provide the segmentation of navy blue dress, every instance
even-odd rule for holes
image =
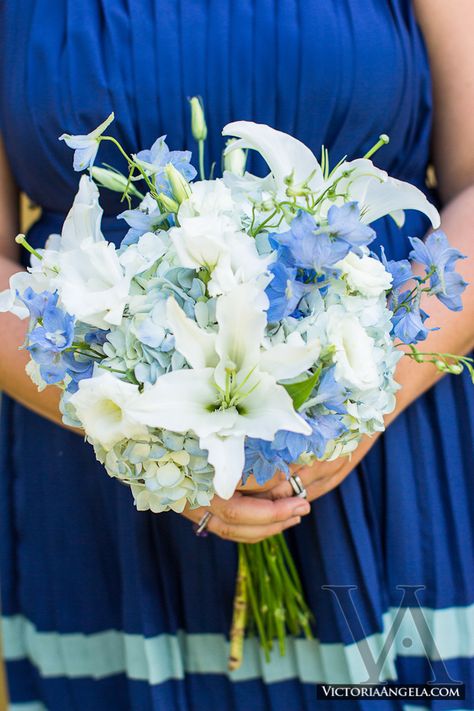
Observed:
[[[227,673],[226,656],[236,569],[236,546],[215,537],[196,539],[188,521],[174,514],[137,513],[127,489],[108,477],[82,439],[55,426],[4,397],[0,449],[0,533],[3,640],[13,711],[209,711],[302,711],[348,709],[347,702],[315,701],[316,682],[356,682],[368,677],[360,651],[366,638],[378,657],[403,595],[398,586],[420,586],[417,595],[434,638],[426,650],[409,613],[388,654],[381,678],[422,683],[447,669],[451,678],[467,683],[466,702],[433,702],[432,708],[474,708],[474,506],[473,477],[474,391],[467,378],[448,376],[397,419],[358,468],[336,489],[313,504],[312,513],[288,536],[316,619],[314,642],[291,641],[286,658],[264,663],[253,640],[248,641],[242,669]],[[0,5],[0,124],[10,162],[19,186],[44,210],[30,232],[30,240],[40,246],[50,232],[58,232],[78,186],[70,151],[56,139],[63,132],[86,133],[114,110],[117,118],[112,130],[129,151],[147,147],[164,132],[172,149],[193,148],[186,97],[200,93],[207,108],[209,128],[208,161],[222,151],[221,127],[230,120],[252,119],[292,133],[317,152],[324,142],[334,159],[362,155],[384,131],[392,140],[376,157],[378,165],[424,189],[431,125],[430,74],[425,50],[409,0],[60,0],[1,0]],[[377,225],[389,257],[404,258],[409,248],[407,235],[422,236],[427,226],[423,216],[411,212],[402,231],[387,219]],[[106,238],[119,241],[124,226],[113,218],[119,207],[114,196],[103,194]],[[352,702],[353,709],[400,709],[402,702]],[[353,607],[347,596],[325,586],[352,586]],[[418,606],[411,588],[402,603],[409,610]],[[104,162],[115,163],[117,156],[107,145],[101,155]]]

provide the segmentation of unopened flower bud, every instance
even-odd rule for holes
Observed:
[[[463,369],[463,365],[460,363],[454,363],[449,366],[449,372],[456,375],[462,373]]]
[[[226,144],[226,149],[224,153],[224,170],[228,171],[236,175],[240,176],[244,175],[247,158],[247,151],[241,148],[232,148],[232,144],[236,143],[238,139],[229,139]]]
[[[142,196],[130,181],[129,182],[127,177],[120,173],[112,170],[93,166],[90,170],[93,179],[101,186],[116,192],[123,193],[127,188],[127,193],[136,197],[141,198]]]
[[[158,197],[161,204],[165,211],[169,213],[177,213],[179,208],[178,202],[164,193],[160,193]]]
[[[207,137],[207,127],[202,102],[200,98],[195,96],[190,99],[191,111],[191,125],[193,137],[197,141],[204,141]]]
[[[449,366],[443,361],[439,359],[437,359],[434,364],[438,370],[442,372],[446,372],[448,370]]]
[[[173,164],[169,163],[165,166],[165,173],[171,187],[173,195],[178,204],[180,204],[190,197],[191,193],[190,185],[181,173],[175,168]]]

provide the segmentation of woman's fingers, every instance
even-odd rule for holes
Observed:
[[[206,512],[210,511],[212,515],[206,527],[211,532],[227,540],[242,542],[256,542],[278,533],[300,522],[302,517],[310,512],[310,506],[308,502],[292,497],[276,501],[237,494],[227,501],[215,496],[209,508],[187,509],[183,512],[184,516],[196,523],[200,521]]]
[[[293,517],[283,522],[269,525],[235,525],[229,524],[223,521],[217,516],[212,516],[209,522],[208,529],[213,533],[226,540],[245,543],[256,543],[269,537],[280,533],[284,530],[300,523],[302,517]]]
[[[218,515],[220,519],[229,524],[246,525],[267,525],[282,522],[296,516],[303,516],[309,513],[310,507],[306,501],[292,497],[291,493],[285,498],[279,497],[278,501],[236,494],[228,501],[215,496],[212,502],[211,510]]]
[[[246,524],[230,523],[220,518],[218,514],[213,513],[205,529],[226,540],[230,540],[236,542],[251,543],[255,543],[277,534],[301,522],[301,516],[294,516],[283,521],[271,524],[260,525],[256,524]],[[183,511],[184,516],[195,523],[199,522],[207,511],[205,508],[190,510]]]

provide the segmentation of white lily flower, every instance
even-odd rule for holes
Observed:
[[[223,128],[223,135],[237,136],[241,139],[227,147],[226,152],[241,148],[250,148],[258,151],[267,162],[275,179],[279,195],[284,194],[284,179],[293,173],[294,185],[302,184],[313,172],[313,177],[308,181],[308,185],[316,194],[321,193],[333,184],[339,177],[338,193],[346,195],[338,204],[349,201],[357,201],[360,205],[362,222],[368,224],[386,215],[391,215],[399,226],[403,225],[404,217],[403,211],[409,209],[417,210],[427,215],[435,229],[440,225],[440,218],[437,210],[427,199],[423,192],[411,184],[389,177],[386,172],[375,167],[369,159],[360,159],[343,162],[332,174],[328,180],[324,181],[319,163],[309,148],[293,137],[264,125],[241,121],[229,124]],[[334,202],[327,198],[321,207],[321,212],[323,216]]]
[[[304,144],[292,136],[263,124],[245,121],[237,121],[226,125],[221,133],[225,136],[233,136],[241,139],[228,145],[225,151],[225,155],[239,149],[252,149],[258,151],[266,161],[274,178],[278,192],[284,195],[286,188],[285,179],[292,175],[294,185],[299,185],[307,181],[307,185],[316,193],[323,187],[323,177],[321,168],[318,161],[310,149]]]
[[[106,371],[101,376],[80,380],[77,392],[70,396],[69,403],[74,409],[76,415],[87,435],[95,442],[100,444],[104,449],[109,450],[122,439],[146,439],[148,435],[148,429],[133,417],[133,405],[139,395],[138,386],[122,381]]]
[[[115,118],[113,111],[99,126],[87,135],[80,135],[62,134],[58,140],[64,140],[69,147],[74,149],[74,159],[73,166],[75,171],[81,171],[92,166],[98,151],[99,145],[99,138]]]
[[[440,219],[438,211],[428,200],[423,192],[411,184],[390,177],[387,172],[378,168],[368,159],[361,158],[353,161],[345,161],[336,169],[327,182],[327,188],[337,180],[338,193],[346,195],[340,202],[354,201],[358,202],[361,212],[361,220],[365,225],[389,214],[399,227],[403,226],[405,217],[404,210],[412,209],[424,213],[430,220],[434,228],[439,227]],[[327,212],[333,202],[326,200],[321,207],[321,213]]]
[[[242,285],[218,299],[216,312],[219,332],[211,333],[200,329],[194,321],[190,320],[172,298],[168,302],[168,321],[175,338],[177,350],[186,358],[191,368],[171,372],[160,377],[155,384],[146,390],[134,405],[133,416],[145,424],[179,432],[194,431],[199,438],[201,447],[208,450],[208,456],[215,469],[214,487],[221,497],[230,498],[242,474],[244,463],[244,442],[246,436],[271,440],[280,428],[309,435],[310,429],[306,422],[295,412],[292,401],[284,387],[277,383],[277,377],[288,378],[305,371],[316,361],[319,355],[319,343],[280,346],[272,358],[272,348],[263,349],[266,320],[264,309],[268,307],[266,295],[254,285]]]
[[[227,292],[239,284],[250,281],[266,273],[269,262],[274,258],[271,256],[261,257],[258,253],[254,240],[243,232],[237,232],[226,217],[219,216],[182,217],[180,227],[174,227],[168,232],[177,254],[181,266],[195,269],[206,268],[211,276],[208,286],[209,295],[214,296]]]

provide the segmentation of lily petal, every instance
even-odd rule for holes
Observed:
[[[246,121],[237,121],[226,125],[221,134],[239,137],[241,141],[236,141],[228,146],[224,154],[228,153],[239,148],[248,148],[258,151],[266,161],[279,187],[283,187],[285,179],[293,173],[295,184],[299,184],[307,180],[313,172],[309,185],[315,192],[321,188],[323,181],[322,171],[316,158],[310,149],[296,138],[265,125]]]
[[[319,340],[314,340],[306,344],[298,332],[293,332],[288,338],[287,343],[280,344],[269,349],[261,354],[260,363],[261,370],[270,373],[277,380],[281,380],[296,377],[315,364],[320,354],[321,349]]]
[[[262,342],[267,321],[264,309],[268,308],[268,300],[264,292],[255,285],[251,284],[244,284],[236,287],[231,291],[218,299],[216,309],[216,316],[219,328],[216,340],[216,350],[220,358],[220,363],[216,371],[216,380],[222,388],[225,382],[225,370],[230,365],[245,376],[258,364],[260,357],[260,346]]]
[[[396,222],[398,226],[402,226],[404,221],[401,212],[410,209],[419,211],[425,214],[430,220],[435,230],[440,224],[440,216],[438,211],[428,200],[423,192],[411,184],[389,177],[383,182],[375,177],[365,182],[363,194],[360,194],[360,183],[356,180],[349,188],[349,196],[351,200],[358,200],[361,211],[361,221],[366,225],[386,215],[391,215]]]
[[[83,243],[87,241],[94,242],[104,241],[104,237],[101,231],[101,221],[103,211],[99,204],[99,190],[93,181],[88,176],[84,175],[80,178],[79,187],[72,206],[65,220],[62,230],[60,246],[61,251],[76,249]]]
[[[143,392],[139,398],[135,401],[131,412],[138,421],[153,427],[161,427],[174,432],[182,433],[192,430],[201,438],[228,428],[232,428],[239,414],[233,407],[227,410],[213,410],[217,397],[217,393],[213,377],[214,371],[212,367],[202,369],[189,369],[172,371],[158,378],[155,384]]]
[[[245,437],[243,435],[237,436],[228,436],[208,435],[210,436],[200,438],[200,447],[208,451],[208,459],[215,469],[215,473],[213,482],[216,493],[223,499],[229,499],[233,494],[238,483],[242,476],[245,461],[244,446]]]
[[[174,335],[176,344],[176,348],[186,359],[191,367],[196,369],[216,366],[218,361],[217,353],[215,348],[216,338],[215,334],[209,333],[199,327],[196,322],[188,318],[172,296],[167,300],[167,316],[169,326]]]
[[[268,440],[272,440],[278,430],[286,430],[307,435],[311,434],[311,429],[307,422],[295,412],[292,400],[283,386],[279,385],[271,375],[262,372],[254,373],[253,378],[258,379],[259,383],[247,397],[241,401],[240,414],[234,430],[245,432],[248,436]]]

